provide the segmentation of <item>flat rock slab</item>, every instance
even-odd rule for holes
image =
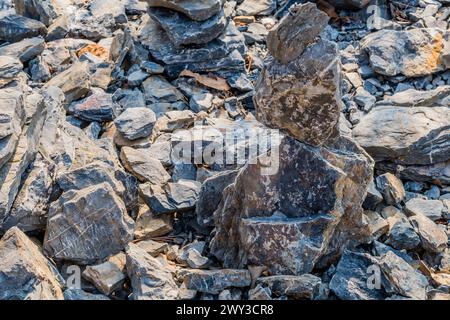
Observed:
[[[39,37],[32,38],[27,38],[15,43],[14,43],[0,47],[0,55],[4,55],[14,57],[19,59],[23,63],[28,61],[32,59],[41,54],[44,50],[45,46],[45,42],[43,38]]]
[[[231,269],[211,270],[196,270],[188,270],[182,275],[185,284],[188,289],[211,294],[218,294],[225,289],[230,288],[241,288],[250,286],[251,282],[251,276],[249,270],[235,270]]]
[[[26,17],[19,15],[9,15],[0,18],[0,40],[11,42],[17,42],[26,38],[36,37],[40,35],[45,37],[47,30],[44,24],[36,20],[30,19]]]
[[[217,38],[224,30],[228,22],[222,10],[216,15],[204,21],[195,21],[191,20],[184,15],[164,8],[149,8],[149,15],[166,31],[168,36],[174,45],[178,47],[191,44],[205,44]]]
[[[174,10],[180,12],[184,14],[192,20],[201,21],[206,20],[219,13],[221,9],[222,5],[220,0],[201,0],[203,1],[195,0],[146,0],[150,8],[151,7],[162,7]]]
[[[126,138],[130,140],[135,140],[141,138],[147,137],[151,134],[154,125],[156,121],[156,116],[154,112],[150,109],[145,107],[141,107],[137,108],[131,108],[127,109],[114,120],[114,123],[118,131]]]

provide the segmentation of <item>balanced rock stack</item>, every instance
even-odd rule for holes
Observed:
[[[272,274],[290,274],[297,275],[311,272],[315,268],[327,267],[340,256],[344,247],[367,241],[367,235],[361,206],[373,173],[373,160],[349,138],[339,134],[340,99],[340,69],[338,48],[335,43],[318,38],[328,22],[328,16],[317,9],[316,4],[308,3],[291,7],[290,12],[268,35],[268,48],[270,53],[256,87],[254,99],[258,119],[270,128],[279,129],[286,134],[282,136],[279,148],[279,170],[273,175],[261,174],[265,164],[259,157],[256,164],[247,164],[239,173],[234,183],[225,189],[221,205],[215,213],[216,234],[211,243],[211,252],[224,263],[225,267],[241,268],[247,265],[266,266]]]
[[[143,34],[146,39],[141,39],[143,44],[147,47],[155,59],[166,64],[166,70],[169,76],[177,76],[182,70],[186,69],[196,72],[215,72],[227,78],[232,78],[245,70],[245,63],[243,56],[246,52],[246,48],[242,34],[238,32],[232,21],[225,15],[221,0],[209,0],[205,1],[189,0],[146,0],[149,6],[148,11],[150,18]]]

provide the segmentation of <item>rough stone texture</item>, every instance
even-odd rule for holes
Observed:
[[[445,64],[443,57],[445,53],[444,46],[448,34],[439,29],[415,28],[413,29],[399,31],[393,30],[381,30],[377,32],[369,34],[361,43],[363,49],[368,53],[372,68],[377,73],[388,76],[395,76],[401,74],[410,77],[417,77],[427,75],[447,69],[449,65]]]
[[[437,225],[431,220],[425,216],[421,215],[416,215],[409,218],[410,221],[415,228],[416,228],[421,240],[422,247],[426,250],[434,253],[438,253],[444,251],[447,245],[448,237],[445,231]]]
[[[109,298],[103,295],[98,294],[94,294],[86,292],[80,289],[73,289],[69,288],[71,289],[66,289],[64,292],[64,300],[70,300],[79,301],[86,300],[90,301],[95,300],[110,300]]]
[[[325,141],[335,138],[338,134],[338,124],[341,105],[339,93],[340,70],[339,63],[335,60],[339,53],[335,44],[325,40],[321,40],[307,48],[303,54],[298,58],[285,65],[269,58],[266,62],[265,66],[255,87],[254,101],[257,112],[257,119],[269,127],[280,129],[299,140],[315,145],[322,145]]]
[[[69,107],[69,112],[73,114],[77,117],[83,120],[90,121],[96,121],[100,122],[113,120],[117,116],[118,112],[118,105],[113,102],[111,94],[103,92],[102,90],[95,90],[91,95],[79,101],[73,102]],[[77,95],[81,95],[81,93],[77,93]],[[77,90],[83,90],[81,88]]]
[[[151,157],[143,150],[135,149],[128,147],[123,147],[120,154],[120,157],[125,168],[135,175],[141,182],[150,182],[150,184],[162,184],[170,180],[170,176],[165,169],[159,160],[155,159]]]
[[[138,215],[136,219],[135,230],[135,237],[139,239],[139,238],[156,237],[163,236],[169,233],[174,229],[172,225],[173,219],[170,214],[157,216],[150,210],[148,206],[144,204],[140,207]]]
[[[8,15],[6,16],[0,17],[0,40],[11,42],[17,42],[26,38],[36,37],[40,35],[45,36],[47,32],[45,25],[38,21],[31,19],[25,17],[20,15]]]
[[[236,14],[242,16],[266,15],[271,13],[272,12],[276,9],[276,1],[272,0],[244,0],[239,6],[236,11]]]
[[[402,201],[405,197],[405,192],[402,181],[394,175],[390,173],[385,174],[381,175],[376,178],[376,184],[378,189],[382,194],[386,204],[390,205],[394,205]]]
[[[14,227],[7,231],[0,241],[0,273],[3,277],[0,277],[0,300],[63,300],[63,295],[56,269],[44,256],[41,252],[40,248],[34,243],[21,231],[18,228]]]
[[[56,201],[50,205],[47,229],[44,242],[44,249],[50,256],[58,260],[67,260],[87,264],[106,258],[109,254],[114,254],[123,249],[128,242],[133,239],[134,222],[128,215],[123,201],[116,195],[110,185],[102,183],[97,185],[79,190],[71,190],[66,192]]]
[[[283,64],[287,64],[292,61],[297,59],[305,50],[307,46],[314,42],[316,37],[321,33],[327,24],[329,19],[325,13],[317,9],[316,5],[312,3],[293,5],[289,10],[290,14],[287,15],[279,22],[277,26],[269,31],[267,38],[267,47],[270,53],[275,59]]]
[[[35,37],[33,38],[28,38],[18,42],[0,47],[0,55],[4,55],[14,57],[19,59],[23,63],[28,61],[34,58],[43,52],[45,45],[44,39],[40,37]]]
[[[126,138],[130,140],[134,140],[146,137],[150,135],[153,129],[153,127],[156,121],[156,116],[154,112],[148,108],[129,108],[124,111],[121,115],[114,120],[114,123],[118,131]]]
[[[391,106],[406,107],[427,107],[444,106],[448,106],[450,101],[450,86],[440,86],[435,89],[423,91],[421,90],[410,89],[399,92],[380,101],[376,103],[376,106],[387,105]]]
[[[300,274],[309,272],[319,263],[325,264],[339,256],[345,245],[360,241],[368,235],[363,223],[361,206],[372,174],[372,163],[365,153],[352,142],[343,138],[336,144],[327,148],[312,147],[285,136],[280,143],[279,170],[273,175],[262,175],[263,157],[255,164],[247,164],[238,174],[235,184],[225,189],[222,202],[215,214],[216,234],[211,244],[211,252],[224,263],[226,267],[241,267],[247,264],[262,265],[267,266],[273,274]]]
[[[195,21],[190,19],[183,14],[163,8],[149,8],[149,15],[163,28],[174,45],[180,47],[178,46],[193,44],[205,44],[217,38],[224,30],[228,22],[223,12],[221,12],[205,21]]]
[[[251,279],[250,272],[246,270],[220,269],[222,270],[199,270],[191,269],[184,272],[182,276],[184,280],[184,283],[188,289],[211,294],[218,294],[225,289],[234,287],[238,288],[251,286]]]
[[[12,79],[16,77],[23,68],[21,61],[16,58],[7,56],[0,56],[0,78],[8,79]]]
[[[189,17],[190,19],[198,21],[202,21],[206,20],[219,13],[221,6],[221,0],[205,0],[201,1],[195,0],[146,0],[150,8],[151,7],[163,7],[177,11],[182,13]]]
[[[300,276],[286,276],[282,275],[278,276],[273,276],[258,278],[256,284],[264,287],[268,287],[272,293],[278,296],[286,296],[293,299],[313,299],[319,295],[320,289],[322,282],[320,278],[316,276],[309,274],[305,274]]]
[[[416,107],[412,108],[389,106],[381,106],[375,108],[361,120],[353,130],[353,135],[355,139],[376,161],[389,160],[394,161],[399,164],[410,165],[427,165],[449,160],[450,156],[449,144],[450,126],[450,114],[447,107]]]
[[[414,198],[405,203],[405,212],[410,215],[421,215],[425,216],[434,221],[441,219],[443,215],[444,207],[442,201],[436,200],[427,200],[416,198]]]
[[[133,294],[132,299],[137,300],[170,300],[177,299],[179,295],[179,289],[175,282],[169,269],[157,259],[146,253],[146,251],[134,244],[129,244],[129,245],[126,251],[126,266],[127,272],[131,280],[131,285],[133,289]]]

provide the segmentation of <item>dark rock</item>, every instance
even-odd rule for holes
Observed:
[[[151,0],[147,0],[149,7],[163,7],[174,10],[180,12],[184,14],[191,19],[198,21],[202,21],[206,20],[219,13],[221,6],[221,0],[208,0],[204,1],[190,0]]]
[[[315,298],[319,295],[320,287],[322,283],[321,279],[319,277],[309,274],[306,274],[298,276],[292,276],[282,275],[276,276],[262,277],[257,279],[256,284],[264,287],[268,287],[272,293],[277,296],[286,296],[293,299],[307,299],[311,300]]]
[[[68,110],[77,117],[83,120],[90,121],[96,121],[101,122],[114,120],[118,114],[118,105],[113,102],[111,94],[103,92],[101,89],[96,89],[91,95],[79,101],[74,102],[70,104]],[[54,77],[51,81],[53,81]]]
[[[18,42],[9,45],[5,45],[0,47],[0,55],[4,55],[14,57],[19,59],[23,63],[28,61],[34,58],[42,53],[45,47],[45,43],[43,38],[38,37],[28,38]]]
[[[398,179],[395,175],[388,173],[381,175],[376,178],[376,184],[378,189],[382,194],[385,201],[388,205],[394,205],[401,202],[405,197],[405,191],[402,183],[400,179]]]
[[[40,22],[23,16],[17,15],[8,15],[0,18],[0,40],[11,42],[17,42],[26,38],[36,37],[40,35],[45,36],[47,32],[45,25]]]
[[[235,270],[231,269],[211,270],[186,270],[181,277],[184,279],[184,283],[188,289],[211,294],[218,294],[226,288],[241,288],[250,286],[251,282],[251,277],[248,270]]]

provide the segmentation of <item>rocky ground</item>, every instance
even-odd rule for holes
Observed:
[[[318,0],[314,2],[285,0],[145,0],[0,0],[0,299],[204,299],[411,299],[450,300],[450,40],[450,0]],[[199,134],[199,128],[226,131],[277,129],[282,133],[276,143],[241,162],[211,163],[202,158],[179,162],[174,151],[181,143],[201,152],[216,142],[214,135]],[[278,170],[267,175],[267,152],[278,159]],[[237,141],[244,150],[250,150],[255,141]]]

